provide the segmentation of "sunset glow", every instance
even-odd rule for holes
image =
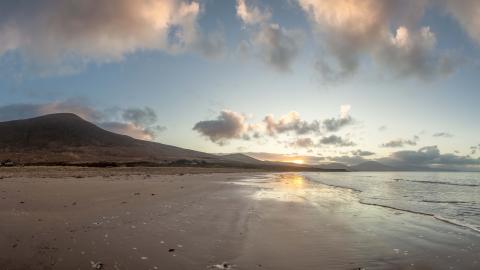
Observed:
[[[297,160],[293,160],[290,162],[297,164],[303,164],[306,162],[304,160],[298,159]]]

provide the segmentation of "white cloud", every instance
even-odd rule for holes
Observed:
[[[271,14],[270,12],[262,10],[260,10],[260,8],[256,6],[251,6],[247,5],[246,0],[237,0],[236,10],[237,14],[238,17],[242,19],[242,21],[246,24],[257,24],[266,22],[270,20]]]
[[[440,75],[445,75],[452,72],[456,63],[455,59],[449,54],[441,52],[436,48],[436,39],[429,27],[416,28],[417,23],[423,14],[427,1],[408,0],[404,1],[376,0],[355,1],[351,0],[298,0],[300,6],[309,16],[315,31],[318,35],[318,42],[326,53],[318,59],[316,66],[324,78],[331,80],[336,80],[353,75],[358,70],[361,57],[370,57],[381,69],[385,69],[396,76],[409,76],[427,80]],[[395,33],[391,34],[391,26],[396,29]]]
[[[343,105],[341,105],[340,110],[340,117],[343,118],[348,118],[349,116],[349,114],[351,109],[351,105],[347,104]]]
[[[153,50],[159,50],[171,53],[177,53],[185,51],[197,51],[207,54],[211,53],[207,47],[212,46],[220,47],[221,42],[216,36],[204,36],[200,33],[197,22],[201,10],[199,2],[182,0],[105,0],[101,1],[93,0],[72,1],[54,0],[39,0],[28,4],[14,0],[0,1],[0,55],[10,51],[18,52],[27,63],[44,73],[61,72],[67,70],[74,70],[90,62],[102,63],[122,60],[125,56],[138,51]]]
[[[277,121],[272,114],[266,116],[263,121],[265,123],[267,132],[270,136],[274,136],[278,134],[292,132],[298,135],[301,135],[311,133],[319,133],[321,126],[319,120],[314,120],[310,122],[301,119],[300,114],[294,111],[290,111],[287,115],[281,116]]]

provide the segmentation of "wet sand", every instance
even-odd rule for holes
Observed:
[[[360,204],[352,192],[309,182],[300,173],[286,173],[270,174],[255,172],[242,173],[218,170],[199,170],[183,168],[155,169],[28,168],[24,169],[0,169],[0,269],[276,269],[480,269],[480,234],[436,220],[431,217]]]

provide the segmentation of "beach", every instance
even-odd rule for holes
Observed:
[[[333,187],[310,181],[301,173],[271,173],[230,169],[198,168],[95,168],[33,167],[29,168],[1,168],[0,177],[0,269],[480,269],[480,233],[438,220],[428,216],[359,203],[354,191]]]

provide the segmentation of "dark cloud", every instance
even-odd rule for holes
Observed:
[[[316,120],[309,121],[302,119],[298,112],[292,111],[287,114],[277,118],[271,114],[264,117],[262,122],[252,124],[248,123],[244,115],[233,111],[225,110],[221,112],[217,119],[198,122],[193,129],[208,138],[213,142],[223,145],[233,139],[240,139],[247,140],[265,138],[265,136],[275,137],[283,135],[295,135],[301,137],[294,141],[277,141],[287,147],[292,147],[307,148],[315,146],[313,139],[304,137],[307,135],[321,135],[322,129],[326,132],[333,132],[338,131],[345,126],[352,124],[354,122],[348,114],[351,106],[342,104],[339,118],[332,118],[324,121]],[[331,142],[325,144],[335,144],[345,146],[350,146],[354,143],[343,141]],[[325,140],[337,138],[334,136]]]
[[[84,99],[69,99],[69,100],[40,104],[11,104],[0,107],[0,121],[6,121],[30,118],[48,114],[59,113],[73,113],[107,130],[140,139],[149,140],[155,139],[161,131],[165,130],[165,128],[156,124],[157,120],[156,113],[150,108],[146,107],[142,109],[132,108],[123,109],[119,108],[100,110],[95,108]]]
[[[284,72],[291,70],[291,67],[298,54],[303,43],[303,33],[297,30],[287,30],[275,24],[261,26],[260,30],[256,33],[253,40],[253,44],[259,48],[259,53],[264,62],[278,71]]]
[[[260,9],[259,7],[248,4],[246,0],[237,0],[236,10],[238,16],[243,22],[246,28],[250,33],[251,37],[249,41],[243,41],[240,45],[240,50],[244,55],[250,53],[251,49],[255,55],[256,54],[269,66],[278,71],[283,72],[290,71],[294,61],[297,57],[303,45],[305,37],[303,32],[299,30],[294,30],[286,29],[276,24],[270,23],[271,15],[269,11]]]
[[[334,118],[330,118],[323,121],[323,123],[324,127],[327,132],[336,132],[340,130],[342,128],[355,122],[354,121],[351,116],[345,116],[347,117]]]
[[[154,110],[148,107],[146,107],[142,109],[138,108],[133,108],[127,109],[123,111],[122,116],[124,120],[129,121],[137,125],[142,126],[150,126],[157,122],[157,116]]]
[[[441,154],[437,146],[428,146],[419,149],[418,151],[400,151],[392,153],[388,158],[381,159],[380,161],[392,165],[399,167],[401,166],[422,167],[442,167],[449,168],[447,167],[455,168],[453,167],[472,166],[480,166],[480,159],[476,159],[469,156],[461,156],[449,153],[445,154]]]
[[[409,140],[403,139],[399,139],[390,141],[385,143],[381,145],[382,147],[393,148],[400,148],[406,146],[416,146],[419,139],[419,137],[418,136],[414,136],[413,139],[407,139]]]
[[[197,131],[202,135],[208,138],[213,142],[218,144],[223,145],[229,140],[234,139],[248,139],[247,131],[249,131],[249,126],[246,122],[245,116],[241,114],[229,110],[225,110],[220,113],[216,120],[211,120],[201,121],[195,124],[193,130]]]
[[[352,151],[352,155],[357,156],[368,156],[375,155],[375,153],[373,152],[362,150],[359,149],[357,150]]]
[[[289,146],[297,148],[310,148],[314,146],[316,146],[315,145],[314,141],[310,138],[306,137],[308,138],[298,138],[294,141],[290,143],[289,142]]]
[[[439,133],[435,133],[431,136],[436,137],[451,138],[454,136],[450,133],[446,132],[437,132]]]
[[[349,146],[353,146],[356,144],[339,136],[333,135],[329,135],[331,136],[321,138],[319,142],[320,145],[332,145],[344,147]]]

